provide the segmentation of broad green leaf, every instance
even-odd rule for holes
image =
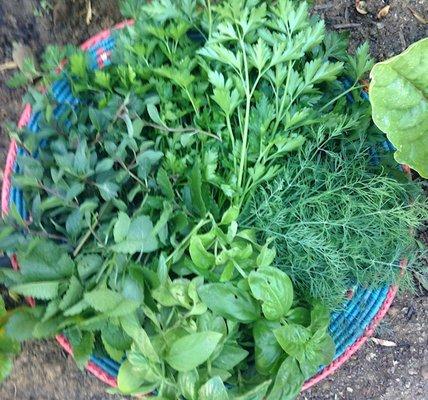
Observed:
[[[276,251],[275,248],[270,248],[268,247],[268,243],[267,243],[261,248],[260,253],[257,258],[257,266],[260,267],[268,267],[272,264],[274,260],[276,255]]]
[[[308,379],[318,371],[320,367],[330,364],[335,354],[335,344],[331,336],[323,330],[320,330],[315,333],[311,339],[307,342],[303,356],[299,361],[300,368],[305,378]]]
[[[239,394],[234,394],[233,400],[261,400],[265,399],[267,391],[270,386],[272,382],[271,380],[267,380],[256,386],[251,388],[248,390],[243,392],[239,392]]]
[[[271,375],[277,371],[284,355],[283,351],[276,338],[273,331],[281,327],[279,322],[268,321],[260,319],[253,325],[253,334],[255,345],[255,362],[257,371],[263,375]]]
[[[299,325],[293,324],[288,324],[274,330],[273,332],[278,342],[285,352],[291,356],[294,357],[300,361],[304,356],[307,342],[311,339],[311,333],[309,329]]]
[[[155,165],[159,163],[160,159],[163,157],[163,153],[159,151],[155,151],[150,149],[143,151],[140,155],[138,155],[136,160],[138,165],[138,176],[142,179],[146,179]]]
[[[108,314],[110,316],[120,316],[128,314],[134,311],[138,307],[139,303],[133,300],[130,300],[124,297],[120,294],[114,291],[107,289],[96,289],[89,292],[84,293],[84,299],[86,303],[99,312]]]
[[[95,168],[95,171],[98,173],[106,172],[111,170],[113,167],[114,163],[113,159],[109,158],[104,158],[104,159],[98,162]]]
[[[144,371],[136,368],[127,360],[121,364],[118,375],[117,379],[118,387],[122,393],[126,394],[141,393],[149,393],[158,387],[159,383],[155,382],[147,382],[147,380]]]
[[[102,330],[102,337],[103,341],[108,343],[112,347],[116,349],[124,351],[129,349],[132,343],[131,337],[126,333],[124,331],[120,326],[114,325],[112,323],[108,323]]]
[[[297,307],[293,308],[287,313],[286,318],[287,322],[305,326],[306,327],[310,325],[311,321],[311,314],[310,310],[304,307]]]
[[[239,215],[239,207],[234,205],[232,205],[223,215],[220,224],[223,225],[228,225],[237,220]]]
[[[18,260],[22,274],[25,275],[28,280],[52,280],[70,277],[74,270],[74,262],[63,248],[51,241],[36,238],[32,240],[28,246],[23,250],[18,250]]]
[[[0,352],[0,383],[8,377],[12,371],[13,365],[12,358],[8,355],[4,354]]]
[[[177,383],[180,391],[183,396],[188,400],[198,400],[197,394],[199,375],[196,369],[191,371],[185,372],[179,372],[177,378]]]
[[[84,78],[86,75],[86,57],[85,53],[81,51],[82,52],[77,52],[73,53],[70,57],[70,69],[73,74],[80,78]]]
[[[216,376],[217,377],[212,378],[200,387],[198,394],[199,394],[198,399],[201,400],[229,400],[229,396],[226,388],[223,382],[220,377]]]
[[[125,239],[111,247],[112,250],[121,253],[127,253],[132,254],[140,252],[143,253],[149,253],[158,249],[158,240],[153,234],[153,224],[148,216],[143,215],[134,219],[132,219]]]
[[[370,97],[372,105],[372,113],[374,122],[387,136],[397,150],[394,156],[399,163],[407,164],[414,169],[423,177],[428,178],[428,41],[428,37],[413,44],[403,53],[388,60],[375,65],[371,72]]]
[[[165,357],[165,359],[171,367],[178,371],[183,372],[190,371],[207,361],[213,352],[222,337],[222,334],[210,331],[194,333],[180,338],[171,344],[171,346]]]
[[[190,240],[189,248],[189,252],[192,260],[195,265],[200,269],[205,271],[209,270],[214,267],[215,263],[215,257],[211,252],[207,251],[202,242],[201,238],[197,235],[193,235]]]
[[[44,311],[41,307],[37,307],[32,309],[27,309],[15,310],[9,318],[6,324],[6,332],[9,337],[18,341],[22,341],[30,339],[33,337],[33,332],[34,328],[42,316]]]
[[[150,339],[145,330],[141,326],[135,315],[130,314],[121,318],[121,324],[124,330],[134,341],[134,343],[142,354],[150,361],[159,363],[160,361],[159,357]]]
[[[248,351],[244,349],[237,344],[230,344],[226,343],[223,347],[220,354],[213,360],[213,366],[217,368],[222,369],[229,371],[231,370],[248,356]]]
[[[113,233],[114,239],[116,243],[122,242],[126,237],[130,228],[131,220],[127,214],[123,212],[119,212],[118,217],[113,229]]]
[[[247,279],[252,293],[254,297],[262,302],[262,307],[263,313],[268,320],[277,320],[286,315],[292,304],[293,300],[293,287],[290,278],[282,271],[273,267],[262,267],[256,271],[252,271]]]
[[[103,182],[105,183],[97,184],[97,186],[100,192],[102,198],[106,201],[112,200],[113,199],[117,197],[119,189],[120,189],[119,185],[113,182]]]
[[[159,115],[159,113],[155,105],[151,104],[147,104],[147,111],[150,117],[150,118],[153,122],[162,126],[164,124]]]
[[[174,193],[172,185],[169,179],[168,175],[164,169],[160,168],[158,171],[157,178],[157,182],[162,192],[167,198],[169,200],[173,200],[174,198]]]
[[[257,302],[253,299],[249,293],[229,283],[212,283],[203,285],[198,288],[198,293],[202,301],[215,313],[227,319],[244,323],[250,323],[256,321],[260,316],[260,310]]]
[[[313,334],[317,331],[326,331],[330,323],[330,313],[327,307],[326,307],[321,304],[316,304],[311,311],[311,319],[310,328]]]
[[[271,390],[266,399],[267,400],[294,400],[299,393],[304,382],[304,378],[300,370],[298,363],[296,359],[292,357],[287,357],[281,366],[278,372],[273,386]]]

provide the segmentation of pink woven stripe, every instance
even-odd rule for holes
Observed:
[[[93,362],[89,362],[86,367],[86,369],[99,379],[110,386],[117,387],[117,379],[111,376],[95,364]],[[69,355],[73,356],[73,351],[71,346],[68,340],[62,335],[57,335],[56,338],[57,341],[60,345]]]
[[[9,204],[11,188],[11,184],[12,176],[16,158],[17,150],[17,144],[15,140],[12,140],[9,146],[6,162],[5,168],[3,174],[3,178],[1,198],[1,204],[2,216],[4,216],[8,213],[9,209]],[[31,104],[26,104],[23,112],[19,120],[18,124],[18,128],[22,128],[27,125],[31,117]]]
[[[111,35],[111,29],[107,29],[103,31],[92,37],[86,41],[80,46],[82,50],[86,51],[96,44],[100,41],[103,40],[107,38]],[[130,19],[122,22],[114,26],[113,29],[116,30],[122,29],[128,26],[130,26],[134,24],[134,20]]]

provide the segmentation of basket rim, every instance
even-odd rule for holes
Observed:
[[[393,285],[388,288],[387,294],[381,306],[373,318],[360,337],[351,345],[338,357],[325,367],[318,373],[304,383],[301,392],[305,391],[334,373],[355,354],[374,333],[376,328],[388,311],[395,297],[398,290],[397,286]],[[9,211],[10,197],[12,186],[12,180],[18,147],[16,140],[12,139],[9,145],[3,176],[1,192],[1,208],[2,216],[7,215]],[[80,45],[81,50],[87,51],[101,41],[109,38],[114,30],[120,30],[133,25],[136,21],[129,19],[121,22],[115,25],[110,29],[106,29],[91,37]],[[117,377],[110,374],[93,362],[89,361],[85,368],[97,378],[112,387],[117,387]],[[17,124],[18,128],[24,128],[29,122],[32,115],[32,110],[31,105],[27,103],[24,108]],[[73,355],[71,344],[64,335],[56,335],[56,341],[68,354]],[[19,266],[16,258],[13,254],[11,258],[13,268],[18,270]],[[405,259],[400,261],[400,267],[405,269],[407,262]],[[33,298],[26,298],[29,305],[34,306],[35,303]],[[58,72],[62,69],[60,66]]]

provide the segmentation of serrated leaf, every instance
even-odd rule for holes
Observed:
[[[55,298],[58,295],[59,281],[50,281],[46,282],[41,281],[33,283],[24,283],[19,285],[11,286],[10,290],[24,296],[33,297],[37,299],[48,300]]]
[[[84,289],[79,280],[73,275],[70,280],[68,288],[61,301],[59,304],[59,308],[64,311],[69,308],[82,298]]]

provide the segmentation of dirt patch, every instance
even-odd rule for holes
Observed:
[[[29,342],[24,345],[22,353],[15,361],[13,375],[0,388],[0,398],[4,400],[62,400],[66,399],[73,400],[115,400],[124,399],[123,397],[110,395],[105,392],[106,386],[89,373],[78,370],[72,358],[66,356],[64,352],[52,341],[44,341],[40,342]]]
[[[365,1],[367,14],[363,15],[357,12],[355,5],[356,0],[337,0],[333,1],[323,0],[315,0],[315,10],[326,20],[327,26],[331,29],[349,32],[351,50],[364,41],[369,42],[372,55],[379,60],[383,60],[403,51],[409,45],[422,38],[428,36],[428,25],[424,24],[415,17],[413,13],[417,13],[424,18],[428,18],[428,2],[424,0],[371,0]],[[378,18],[378,12],[389,5],[389,12],[382,18]]]
[[[427,312],[428,300],[426,296],[405,296],[399,298],[376,333],[377,337],[395,342],[396,347],[383,347],[370,342],[334,375],[300,396],[300,400],[327,400],[331,399],[364,400],[423,400],[428,390]],[[21,42],[29,46],[37,56],[47,44],[78,44],[99,31],[109,27],[121,20],[116,0],[92,0],[93,17],[90,25],[86,24],[86,0],[50,0],[46,1],[28,0],[0,0],[0,64],[11,59],[12,42]],[[372,54],[378,59],[384,59],[404,50],[408,45],[428,35],[428,27],[416,19],[408,7],[428,19],[428,3],[424,0],[367,0],[368,15],[361,15],[355,9],[355,0],[314,0],[316,12],[325,18],[328,28],[349,32],[351,50],[366,39],[370,44]],[[66,398],[72,400],[108,400],[121,398],[105,394],[105,386],[87,373],[79,371],[72,360],[52,341],[26,343],[21,355],[17,358],[12,376],[0,386],[0,399],[35,400],[53,400]],[[21,101],[22,91],[8,89],[5,84],[11,73],[0,73],[0,166],[4,166],[4,157],[9,141],[5,132],[1,127],[6,120],[17,120],[22,108]],[[381,19],[376,18],[378,11],[389,4],[390,8],[388,15]],[[43,10],[42,3],[49,4],[53,7]],[[41,16],[36,16],[38,10],[42,10]]]

